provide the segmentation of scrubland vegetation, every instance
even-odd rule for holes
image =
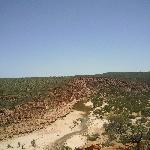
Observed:
[[[146,84],[150,84],[150,72],[107,72],[109,73],[105,73],[99,76],[101,76],[108,77],[121,79],[126,80],[130,80],[138,82],[145,82]]]
[[[63,111],[65,115],[70,112],[71,107],[67,107],[67,111],[65,110],[66,104],[71,103],[74,99],[76,102],[84,100],[90,100],[93,104],[92,110],[97,117],[98,118],[104,118],[108,120],[108,123],[105,123],[104,127],[105,131],[104,133],[108,138],[105,146],[113,145],[116,143],[122,143],[123,145],[127,144],[131,145],[130,150],[150,150],[150,79],[150,73],[148,72],[146,73],[108,73],[100,75],[88,76],[62,77],[54,77],[32,78],[8,79],[0,79],[0,117],[2,118],[0,121],[1,124],[0,129],[3,133],[4,128],[6,132],[4,137],[9,137],[8,134],[12,132],[7,130],[7,127],[13,125],[13,130],[17,123],[19,124],[23,121],[33,125],[36,126],[37,120],[41,119],[40,124],[44,125],[47,121],[44,120],[45,114],[51,114],[49,120],[54,121],[60,116],[62,107],[65,111]],[[101,136],[97,134],[87,136],[88,141],[94,141]],[[27,130],[20,131],[17,129],[10,137],[17,133],[29,131],[33,131],[33,129],[29,130],[26,126]],[[84,107],[80,105],[76,105],[79,109],[83,109]],[[33,147],[35,146],[34,140],[32,143]],[[53,114],[54,110],[59,113]],[[74,106],[74,103],[70,104]],[[37,127],[34,127],[35,130]]]
[[[126,92],[118,91],[116,94],[110,95],[102,99],[100,95],[95,95],[92,99],[95,109],[94,113],[98,116],[97,117],[104,116],[108,119],[109,123],[104,126],[105,130],[105,134],[108,135],[108,143],[106,144],[110,145],[114,142],[116,142],[126,144],[134,144],[133,149],[142,150],[149,150],[150,146],[150,92],[143,92],[137,93],[130,91],[131,92]]]
[[[59,87],[65,87],[71,77],[34,77],[32,78],[1,78],[0,81],[0,108],[5,108],[12,109],[17,105],[19,105],[30,101],[34,99],[36,99],[45,98],[51,90],[52,89]]]

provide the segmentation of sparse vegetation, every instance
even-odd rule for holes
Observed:
[[[13,148],[9,143],[7,146],[7,149],[12,148]]]
[[[68,146],[64,146],[60,149],[63,150],[71,150],[73,149]]]
[[[64,88],[70,79],[72,77],[36,77],[32,78],[18,78],[20,79],[15,78],[9,79],[1,78],[0,81],[0,108],[5,108],[12,109],[17,105],[23,104],[30,101],[34,99],[38,99],[45,98],[48,94],[49,90],[50,92],[52,88],[62,87]]]
[[[106,134],[107,134],[109,138],[109,141],[114,141],[125,144],[128,143],[136,143],[136,150],[140,150],[144,144],[146,148],[149,143],[149,128],[150,118],[149,120],[150,113],[149,111],[150,105],[149,101],[150,97],[150,93],[136,93],[129,92],[131,93],[124,93],[123,95],[117,96],[116,95],[110,96],[107,97],[107,104],[102,107],[103,104],[101,99],[98,98],[94,99],[96,98],[92,99],[95,100],[93,104],[97,107],[101,107],[101,109],[98,109],[93,112],[99,116],[103,115],[107,116],[109,123],[103,127],[105,127]],[[141,119],[136,119],[139,117]],[[135,120],[135,123],[132,121]],[[136,116],[134,115],[132,114],[136,114]]]
[[[97,132],[96,134],[88,135],[87,136],[87,140],[92,141],[96,141],[97,138],[99,138],[99,134]]]
[[[31,145],[34,147],[36,147],[36,143],[34,138],[31,142]]]
[[[101,75],[95,75],[98,76],[108,77],[115,78],[125,80],[129,80],[137,82],[145,82],[146,84],[150,84],[150,72],[107,72],[109,73],[105,73]]]
[[[54,111],[54,107],[58,112],[61,107],[58,110],[57,106],[62,105],[64,108],[64,101],[69,103],[74,99],[78,100],[85,99],[90,99],[93,104],[93,111],[96,116],[100,119],[107,119],[108,123],[104,125],[105,133],[108,137],[107,145],[111,145],[115,142],[124,144],[129,143],[135,145],[137,150],[138,150],[144,145],[146,146],[143,148],[148,148],[150,144],[149,142],[150,138],[150,90],[149,85],[144,84],[140,83],[135,80],[130,81],[126,80],[112,78],[107,78],[103,76],[78,76],[74,78],[70,77],[63,77],[57,78],[53,77],[49,78],[33,78],[11,79],[0,79],[0,107],[1,127],[1,131],[6,132],[3,129],[7,130],[7,127],[12,124],[19,123],[23,120],[25,121],[30,119],[31,123],[35,118],[35,123],[37,118],[43,118],[45,113],[50,113]],[[87,136],[88,140],[92,142],[99,138],[99,134],[95,134]],[[78,107],[76,110],[80,110],[87,109],[82,102],[82,106],[80,102],[75,106]],[[36,147],[36,143],[34,139],[31,142],[32,147]],[[76,125],[83,120],[78,120],[73,124]],[[62,147],[66,150],[70,150],[70,147]],[[38,123],[43,125],[45,121]],[[67,111],[70,111],[71,107],[69,107]],[[17,147],[22,147],[19,143]],[[52,121],[56,121],[53,118]],[[144,79],[148,80],[147,77]],[[89,112],[91,109],[88,108]],[[130,80],[133,78],[132,76]]]

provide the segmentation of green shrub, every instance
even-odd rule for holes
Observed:
[[[87,135],[87,140],[92,141],[96,141],[97,138],[99,138],[99,134],[97,133],[98,134]]]

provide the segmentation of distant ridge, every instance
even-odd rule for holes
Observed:
[[[147,82],[145,83],[150,84],[150,71],[148,72],[109,72],[101,74],[97,74],[94,76],[100,76],[113,78],[124,79],[137,81],[142,82]]]

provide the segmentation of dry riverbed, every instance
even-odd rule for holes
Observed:
[[[103,124],[107,122],[107,120],[102,119],[98,119],[94,117],[91,111],[91,109],[92,105],[90,101],[86,103],[81,103],[77,104],[74,108],[69,114],[62,118],[60,118],[50,125],[44,128],[37,131],[35,131],[31,133],[18,136],[14,136],[12,139],[8,139],[0,142],[0,150],[12,149],[17,150],[25,149],[30,150],[40,150],[44,149],[55,150],[59,148],[64,146],[68,146],[73,149],[76,147],[80,147],[84,145],[89,143],[88,138],[88,136],[95,134],[101,134],[103,130]],[[103,139],[98,139],[101,140]]]

